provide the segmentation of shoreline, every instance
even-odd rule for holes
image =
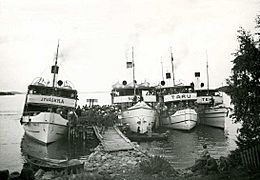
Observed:
[[[84,168],[79,171],[75,173],[69,174],[63,170],[58,172],[53,170],[47,171],[40,169],[36,172],[34,172],[35,179],[41,180],[52,179],[60,180],[65,179],[78,179],[82,178],[93,179],[104,179],[115,180],[119,179],[132,180],[140,179],[144,180],[157,179],[192,179],[190,180],[197,179],[237,179],[245,179],[245,177],[249,178],[260,177],[259,174],[249,176],[245,171],[239,171],[235,168],[225,172],[206,175],[195,173],[188,169],[173,169],[171,174],[160,173],[148,174],[144,173],[140,168],[141,162],[150,160],[154,156],[145,151],[140,150],[138,144],[134,144],[135,146],[134,150],[111,152],[105,152],[102,146],[98,145],[90,155],[82,157],[78,160],[84,164]],[[16,175],[19,175],[19,172],[12,172]],[[10,176],[13,174],[11,172]]]

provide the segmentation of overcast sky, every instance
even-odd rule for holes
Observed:
[[[127,58],[131,61],[131,47],[134,47],[136,70],[136,78],[138,82],[148,81],[154,83],[162,81],[162,68],[165,73],[170,71],[170,47],[172,47],[175,67],[175,79],[188,84],[194,80],[194,71],[201,71],[201,81],[206,82],[206,50],[208,55],[210,83],[210,87],[219,87],[229,77],[232,66],[231,60],[233,59],[232,53],[236,51],[238,44],[236,39],[237,31],[241,26],[248,30],[254,30],[256,14],[260,14],[260,0],[254,0],[36,0],[0,0],[0,90],[12,90],[25,91],[34,78],[41,76],[50,78],[50,68],[53,63],[58,39],[60,39],[60,56],[59,60],[60,70],[59,79],[70,80],[78,91],[110,91],[112,84],[129,79],[130,74],[126,67]]]

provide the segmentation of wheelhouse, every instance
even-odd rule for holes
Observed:
[[[76,102],[78,98],[77,95],[77,91],[72,89],[66,88],[61,88],[44,86],[34,85],[29,85],[26,98],[26,102],[24,107],[23,116],[34,116],[42,112],[54,112],[60,114],[63,118],[67,119],[68,112],[73,111],[76,107]]]
[[[175,86],[173,87],[167,87],[161,88],[160,87],[158,95],[160,99],[161,98],[169,113],[172,114],[179,110],[187,108],[192,108],[193,110],[196,106],[197,94],[195,91],[193,86]]]
[[[134,87],[124,86],[126,87],[113,88],[111,94],[112,100],[112,104],[118,105],[123,110],[132,106],[137,102],[139,101],[143,101],[145,102],[152,107],[154,107],[156,102],[156,92],[154,87],[138,86],[137,86],[134,91]],[[135,90],[135,94],[134,92]]]

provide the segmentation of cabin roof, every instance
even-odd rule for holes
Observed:
[[[73,89],[71,89],[63,87],[53,87],[49,86],[37,85],[30,85],[29,84],[28,89],[35,89],[33,88],[38,89],[44,90],[44,89],[48,90],[47,89],[49,90],[56,89],[59,91],[72,92],[77,92],[77,90]]]

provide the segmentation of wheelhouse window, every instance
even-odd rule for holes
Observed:
[[[42,112],[53,112],[59,114],[64,118],[67,119],[68,114],[71,110],[72,112],[72,108],[57,106],[46,106],[35,104],[29,104],[25,105],[24,109],[23,116],[35,116],[41,113]]]
[[[40,86],[30,85],[28,89],[28,94],[46,95],[49,95],[61,97],[73,99],[77,99],[77,92],[76,90],[64,89],[49,87]]]

